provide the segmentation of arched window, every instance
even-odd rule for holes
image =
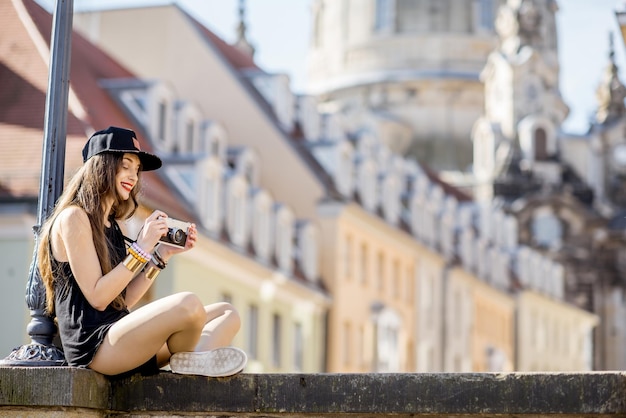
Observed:
[[[180,102],[176,104],[176,123],[175,127],[176,131],[175,146],[175,151],[182,154],[191,154],[200,150],[200,124],[202,117],[200,110],[193,104],[186,102]]]
[[[392,174],[388,174],[381,180],[382,196],[382,207],[385,220],[393,225],[397,225],[400,215],[400,209],[401,205],[400,198],[401,193],[400,184],[398,177]]]
[[[293,271],[293,249],[294,227],[294,215],[291,209],[284,205],[279,204],[275,206],[275,214],[274,231],[275,237],[275,249],[274,253],[279,269],[287,275],[291,275]]]
[[[173,123],[174,105],[175,101],[174,92],[163,83],[155,83],[150,89],[148,95],[148,121],[147,126],[150,136],[153,140],[156,148],[160,151],[172,152],[175,146]]]
[[[377,193],[377,174],[378,172],[377,165],[372,159],[365,159],[359,164],[357,174],[357,187],[362,206],[367,210],[372,212],[376,210],[379,201],[379,197]]]
[[[216,157],[210,157],[198,166],[200,180],[198,183],[199,187],[198,194],[198,209],[204,226],[211,232],[217,234],[221,229],[223,218],[222,219],[223,196],[222,192],[223,188],[223,165]]]
[[[542,128],[537,128],[534,133],[534,140],[535,160],[538,161],[546,160],[548,158],[547,143],[547,138],[546,131]]]
[[[201,142],[200,151],[203,153],[216,158],[221,161],[225,161],[227,146],[227,135],[225,130],[222,125],[216,122],[208,120],[201,123],[200,144]]]
[[[300,267],[308,281],[315,281],[318,277],[318,259],[319,255],[317,235],[317,231],[314,225],[308,221],[299,223],[297,231],[297,237],[299,261]]]
[[[353,189],[354,166],[353,159],[353,149],[351,144],[347,141],[343,141],[336,146],[336,152],[338,153],[337,160],[337,165],[335,173],[335,181],[338,191],[344,196],[349,197],[352,195]]]
[[[253,211],[252,222],[252,244],[257,257],[264,262],[268,262],[271,254],[273,238],[272,227],[272,208],[274,203],[269,193],[263,190],[257,190],[253,193],[252,202]]]
[[[226,218],[226,226],[231,242],[241,248],[245,248],[248,242],[249,229],[248,192],[248,184],[244,177],[239,175],[234,175],[227,180]]]

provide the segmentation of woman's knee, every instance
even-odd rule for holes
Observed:
[[[206,314],[202,302],[198,296],[190,292],[183,292],[176,295],[178,299],[174,306],[179,312],[185,322],[201,328],[206,322]]]
[[[219,302],[209,305],[205,306],[206,312],[210,320],[215,319],[219,317],[224,317],[231,327],[237,330],[241,327],[241,319],[239,313],[235,307],[231,304],[227,302]]]

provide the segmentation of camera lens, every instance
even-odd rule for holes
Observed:
[[[176,228],[171,228],[168,234],[170,239],[173,243],[179,244],[183,242],[185,235],[184,231],[182,229]]]

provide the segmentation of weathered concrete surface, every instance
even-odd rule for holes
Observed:
[[[89,370],[63,367],[18,367],[10,368],[0,367],[0,417],[104,417],[109,406],[111,385],[104,376]]]
[[[192,416],[283,417],[336,417],[347,414],[360,417],[405,416],[482,416],[525,416],[596,417],[601,416],[626,417],[626,372],[561,374],[557,373],[459,374],[242,374],[234,377],[216,379],[194,376],[186,376],[163,372],[156,376],[144,377],[137,375],[123,379],[108,379],[92,371],[66,368],[0,368],[0,417],[78,416],[101,417],[188,417]],[[12,415],[8,412],[22,412]]]

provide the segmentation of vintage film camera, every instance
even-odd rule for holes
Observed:
[[[187,240],[188,234],[188,230],[190,223],[185,222],[170,218],[166,218],[166,222],[168,227],[168,232],[164,236],[160,238],[160,242],[164,244],[173,246],[175,247],[184,248]]]

